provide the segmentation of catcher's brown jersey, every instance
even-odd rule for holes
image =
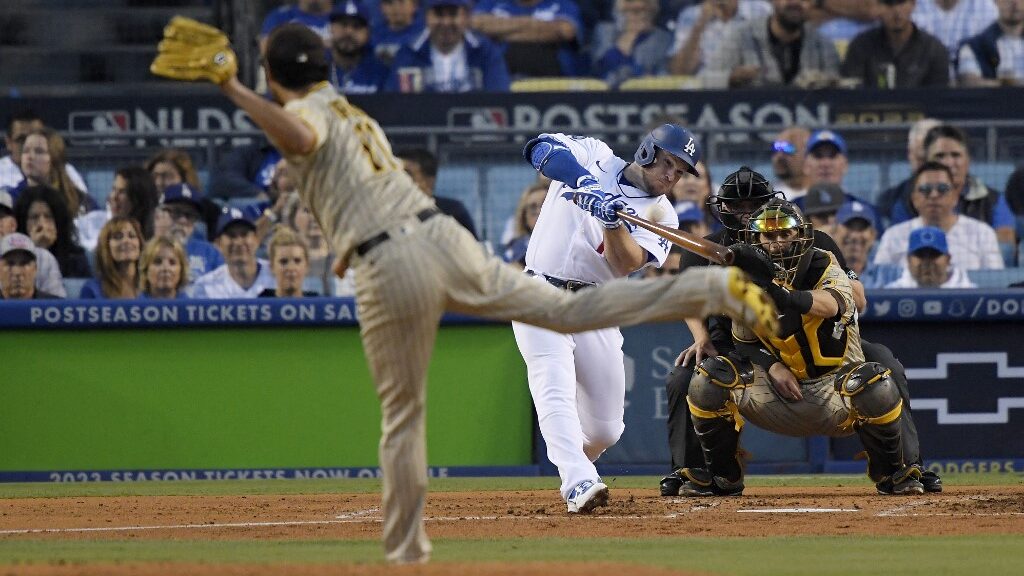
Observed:
[[[391,228],[433,204],[432,200],[422,192],[403,170],[400,162],[393,154],[389,143],[376,121],[324,82],[318,85],[303,97],[288,103],[285,108],[306,122],[316,135],[316,151],[306,156],[289,156],[288,160],[296,170],[300,195],[318,219],[324,230],[331,234],[331,244],[344,259],[361,242],[383,230]],[[371,201],[367,201],[366,195],[373,195]]]
[[[797,289],[802,290],[825,289],[842,300],[841,313],[834,318],[824,318],[790,312],[780,317],[781,335],[758,334],[734,324],[733,336],[738,341],[748,343],[759,341],[769,352],[787,366],[799,380],[817,379],[829,374],[847,364],[864,362],[856,316],[856,308],[849,279],[830,252],[813,249],[812,261]]]

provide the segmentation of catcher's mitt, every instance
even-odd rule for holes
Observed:
[[[173,79],[190,81],[205,80],[219,85],[225,83],[237,74],[237,61],[227,36],[217,29],[189,18],[175,16],[164,29],[164,39],[159,43],[157,56],[149,68],[153,74]]]
[[[766,252],[759,247],[740,242],[729,246],[729,250],[733,253],[734,257],[732,264],[747,273],[755,284],[763,289],[772,284],[777,267]]]

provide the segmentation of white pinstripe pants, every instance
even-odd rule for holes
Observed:
[[[420,562],[428,560],[431,548],[421,520],[427,489],[427,464],[425,434],[426,373],[440,319],[445,310],[499,320],[517,321],[565,333],[582,332],[598,328],[705,316],[718,312],[721,292],[710,287],[723,284],[724,267],[700,267],[686,273],[647,281],[615,280],[599,287],[572,293],[535,280],[491,255],[453,219],[442,215],[407,226],[409,231],[383,243],[353,263],[356,273],[356,296],[363,346],[382,407],[382,435],[379,454],[383,478],[383,539],[387,559],[392,562]]]

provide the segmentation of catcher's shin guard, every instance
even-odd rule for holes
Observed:
[[[703,451],[705,461],[711,474],[731,482],[739,481],[743,475],[739,452],[739,437],[743,422],[736,406],[731,399],[730,390],[748,385],[754,380],[753,367],[749,360],[737,353],[705,359],[697,368],[691,381],[689,393],[687,398],[695,430]]]
[[[856,416],[855,429],[868,455],[868,475],[874,482],[879,482],[905,470],[908,466],[905,460],[901,435],[901,416],[903,401],[889,369],[877,363],[868,363],[844,367],[836,379],[836,389],[844,396],[848,398]]]

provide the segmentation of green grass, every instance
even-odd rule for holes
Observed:
[[[886,534],[875,537],[845,536],[736,538],[660,537],[656,534],[635,534],[633,538],[551,538],[435,539],[434,562],[517,562],[540,561],[575,562],[609,562],[673,567],[715,575],[755,576],[876,576],[881,572],[906,576],[952,574],[1017,575],[1024,569],[1024,535],[1012,534],[947,537],[916,537],[911,534]],[[137,540],[110,540],[6,539],[0,536],[0,566],[13,564],[159,562],[273,564],[329,564],[378,563],[383,560],[380,543],[374,540],[271,541]],[[316,480],[228,481],[55,484],[0,484],[0,498],[145,495],[211,495],[372,493],[380,490],[380,481],[372,479]],[[554,495],[558,483],[555,477],[527,478],[432,478],[431,491],[550,490]],[[747,486],[867,486],[868,480],[862,475],[810,476],[749,476]],[[1024,476],[1017,474],[961,474],[943,476],[946,486],[1023,484]],[[656,489],[658,477],[621,476],[604,479],[614,488]],[[921,522],[942,522],[956,519],[928,518]]]
[[[911,537],[907,536],[778,538],[737,538],[553,539],[435,540],[434,562],[552,561],[565,562],[610,562],[684,568],[691,571],[742,576],[858,576],[876,576],[881,572],[907,576],[969,573],[990,576],[1019,574],[1024,561],[1024,540],[1020,536],[992,535],[963,537]],[[274,564],[380,563],[382,553],[376,541],[130,541],[0,541],[0,564],[68,562],[73,563],[152,562]]]
[[[89,483],[0,483],[0,499],[9,498],[85,496],[224,495],[356,493],[371,493],[380,491],[380,481],[376,479],[317,479],[313,480],[239,480],[118,483],[111,482]],[[438,492],[470,491],[557,490],[557,477],[491,477],[487,478],[431,478],[429,490]],[[825,486],[863,487],[870,483],[865,475],[780,475],[746,476],[745,481],[748,486],[787,486],[802,487]],[[944,484],[950,486],[1024,484],[1024,474],[986,473],[982,474],[957,474],[943,475]],[[648,476],[605,477],[605,482],[612,488],[638,488],[655,490],[660,478]]]

